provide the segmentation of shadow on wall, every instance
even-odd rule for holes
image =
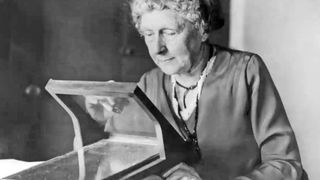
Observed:
[[[222,15],[224,18],[224,26],[220,29],[211,33],[209,38],[210,42],[214,43],[219,45],[228,47],[229,45],[229,38],[230,20],[230,0],[220,0],[222,11]]]

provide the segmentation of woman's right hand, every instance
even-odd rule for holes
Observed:
[[[115,112],[114,113],[113,108],[115,104],[114,98],[113,97],[103,96],[96,96],[90,95],[88,96],[84,96],[85,98],[85,106],[88,113],[91,117],[93,119],[96,121],[101,125],[105,125],[113,116]]]

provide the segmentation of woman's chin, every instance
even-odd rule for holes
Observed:
[[[177,69],[169,68],[161,68],[161,67],[159,68],[163,71],[162,72],[168,75],[173,75],[178,73],[178,70]]]

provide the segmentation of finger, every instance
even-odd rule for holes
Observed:
[[[111,106],[114,106],[115,104],[114,98],[109,96],[107,97],[106,98],[106,99]]]
[[[168,180],[179,180],[186,179],[186,177],[185,179],[182,173],[174,172],[176,173],[171,174],[170,176],[165,179]]]
[[[166,180],[188,180],[195,179],[195,177],[194,177],[190,174],[184,170],[180,169],[178,170],[177,170],[171,174],[171,175],[166,178]]]
[[[103,97],[99,97],[98,100],[98,104],[100,105],[106,110],[110,112],[113,110],[113,107],[115,103],[113,99],[113,97],[105,96],[101,96]]]
[[[182,165],[183,164],[185,163],[180,163],[178,164],[167,171],[163,174],[163,177],[167,177],[174,172],[179,169]]]
[[[155,175],[151,175],[147,177],[141,180],[164,180],[160,177]]]
[[[112,125],[113,117],[112,115],[109,119],[108,117],[108,121],[107,119],[104,126],[104,132],[111,132],[113,130]]]
[[[182,163],[181,162],[180,168],[183,169],[191,174],[191,175],[200,179],[200,177],[196,170],[192,167],[187,165],[188,164]]]
[[[98,96],[88,95],[90,96],[85,96],[85,99],[86,103],[92,104],[96,104],[101,103],[106,104],[110,106],[113,106],[115,103],[113,99],[113,97],[107,96]]]
[[[98,96],[94,96],[90,95],[89,96],[85,96],[85,99],[86,103],[91,104],[97,104],[98,102],[98,98],[99,100]]]
[[[179,163],[179,164],[175,166],[169,170],[167,172],[163,174],[163,177],[167,178],[171,180],[172,179],[187,177],[193,179],[201,179],[199,175],[194,168],[193,168],[189,166],[184,163]],[[182,175],[182,176],[179,175],[183,174]]]
[[[104,100],[103,101],[99,101],[99,102],[108,112],[112,112],[113,107],[111,106],[113,105],[109,104],[109,102]]]

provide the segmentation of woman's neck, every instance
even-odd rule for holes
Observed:
[[[195,62],[188,71],[184,73],[176,74],[175,77],[176,81],[177,81],[184,86],[189,87],[194,85],[198,82],[203,71],[206,66],[207,62],[210,57],[210,48],[207,44],[203,44],[203,46],[196,61]]]

